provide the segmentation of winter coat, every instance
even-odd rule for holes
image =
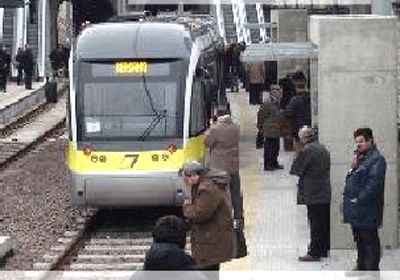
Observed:
[[[268,101],[266,102],[265,102],[261,105],[257,115],[257,127],[259,131],[263,131],[264,136],[268,138],[279,138],[280,136],[279,110],[278,105],[275,103]]]
[[[173,271],[188,270],[196,270],[196,265],[192,257],[186,254],[184,250],[180,248],[177,244],[169,243],[154,243],[146,254],[145,259],[144,266],[144,270],[157,270],[162,271],[169,270]]]
[[[192,256],[199,267],[214,265],[231,260],[233,256],[233,237],[234,235],[231,200],[229,190],[229,176],[225,171],[219,170],[209,170],[202,180],[198,187],[193,187],[193,200],[192,204],[184,204],[183,209],[183,213],[191,221],[191,240]]]
[[[240,132],[240,128],[238,125],[234,124],[232,118],[229,116],[222,116],[224,117],[219,117],[217,123],[211,126],[209,130],[205,134],[205,145],[210,148],[210,169],[219,169],[224,170],[230,174],[239,174],[239,150]]]
[[[327,150],[324,145],[323,145],[315,141],[306,144],[299,153],[299,154],[295,159],[291,167],[290,174],[299,176],[297,200],[297,204],[304,204],[308,205],[317,204],[326,204],[331,202],[330,166],[330,154]]]
[[[362,154],[358,155],[358,167],[351,169],[346,176],[346,183],[343,195],[343,208],[344,222],[348,223],[357,228],[374,229],[382,225],[384,201],[384,189],[386,169],[386,161],[374,144],[373,147]],[[350,201],[356,198],[356,202],[352,202]]]
[[[259,62],[246,63],[245,66],[246,73],[248,80],[249,84],[264,84],[265,78],[265,66],[263,61]]]
[[[294,137],[298,139],[298,132],[301,127],[305,125],[311,126],[311,104],[310,97],[308,93],[297,95],[291,98],[291,99],[284,112],[285,117],[292,119],[292,132]]]
[[[32,51],[31,49],[26,49],[24,52],[24,57],[23,59],[24,71],[27,73],[33,74],[32,73],[34,69],[34,61]]]
[[[17,63],[17,68],[19,69],[23,69],[24,52],[21,50],[20,49],[17,53],[16,58],[15,56],[15,60]]]

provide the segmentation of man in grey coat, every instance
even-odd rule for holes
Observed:
[[[310,237],[311,241],[306,255],[299,257],[299,261],[320,261],[322,257],[327,257],[330,249],[330,211],[331,195],[330,172],[330,154],[323,145],[315,141],[313,129],[307,126],[303,126],[299,131],[299,138],[303,146],[298,155],[295,159],[291,168],[290,173],[299,177],[298,186],[298,204],[305,204],[307,207],[308,217],[310,221]]]

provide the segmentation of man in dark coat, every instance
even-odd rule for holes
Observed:
[[[356,242],[358,255],[357,261],[357,265],[354,270],[379,270],[379,265],[381,254],[380,249],[380,241],[378,233],[378,228],[382,225],[384,202],[384,189],[386,169],[386,162],[374,143],[373,134],[371,128],[361,128],[354,131],[354,136],[356,147],[355,156],[351,168],[346,177],[346,183],[343,198],[343,208],[344,222],[350,224],[352,228],[354,240]]]
[[[184,215],[191,223],[191,243],[192,255],[200,270],[219,271],[221,263],[231,260],[233,256],[233,235],[234,237],[231,200],[229,190],[229,177],[228,173],[222,170],[210,170],[204,169],[200,163],[193,161],[185,164],[181,173],[184,175],[184,181],[187,187],[191,188],[192,195],[192,199],[185,199],[183,206],[183,211]]]
[[[263,132],[264,138],[264,171],[272,171],[278,169],[283,169],[283,166],[278,163],[278,158],[280,146],[280,135],[279,112],[279,91],[270,91],[270,96],[269,100],[265,100],[263,104],[261,105],[257,115],[257,126],[258,130]]]
[[[21,85],[20,84],[22,80],[23,75],[24,61],[24,52],[23,48],[19,47],[16,55],[15,60],[17,64],[18,75],[17,78],[17,85]]]
[[[292,81],[295,86],[296,96],[292,97],[289,103],[286,107],[284,111],[284,116],[292,120],[292,133],[294,142],[293,145],[296,152],[298,152],[301,147],[301,143],[299,142],[298,133],[299,129],[304,125],[311,126],[311,106],[310,95],[306,88],[306,79],[304,74],[298,74],[294,75]]]
[[[326,148],[321,144],[314,140],[314,133],[312,128],[305,126],[299,130],[299,138],[304,146],[295,159],[291,168],[290,173],[299,177],[297,204],[306,204],[310,226],[310,240],[311,240],[307,254],[304,256],[299,257],[299,261],[320,261],[322,257],[327,257],[330,249],[330,211],[331,195],[330,172],[330,155]]]
[[[49,56],[50,61],[53,72],[53,76],[58,76],[58,71],[62,66],[63,61],[62,60],[62,45],[60,44],[58,44],[56,49],[52,50]]]
[[[176,216],[165,216],[158,220],[152,232],[153,239],[153,243],[149,251],[146,253],[144,265],[144,270],[168,271],[195,270],[196,266],[192,257],[185,253],[184,249],[186,245],[186,237],[187,227],[184,221]]]
[[[24,53],[24,61],[25,81],[25,88],[29,90],[33,89],[32,88],[32,77],[34,69],[34,63],[33,54],[31,48],[27,45],[26,45]]]
[[[0,47],[0,90],[3,90],[5,93],[6,91],[7,77],[7,54],[5,50],[1,44]]]

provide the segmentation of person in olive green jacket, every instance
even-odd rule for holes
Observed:
[[[280,135],[279,112],[279,96],[275,91],[271,91],[269,100],[264,100],[264,103],[261,105],[257,115],[257,128],[264,133],[264,170],[269,171],[279,169],[283,169],[283,166],[278,163],[278,158],[280,146]]]

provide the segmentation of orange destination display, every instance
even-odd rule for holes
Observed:
[[[120,74],[146,74],[148,71],[148,63],[143,61],[142,62],[128,61],[123,61],[121,62],[116,62],[115,65],[115,73]]]

